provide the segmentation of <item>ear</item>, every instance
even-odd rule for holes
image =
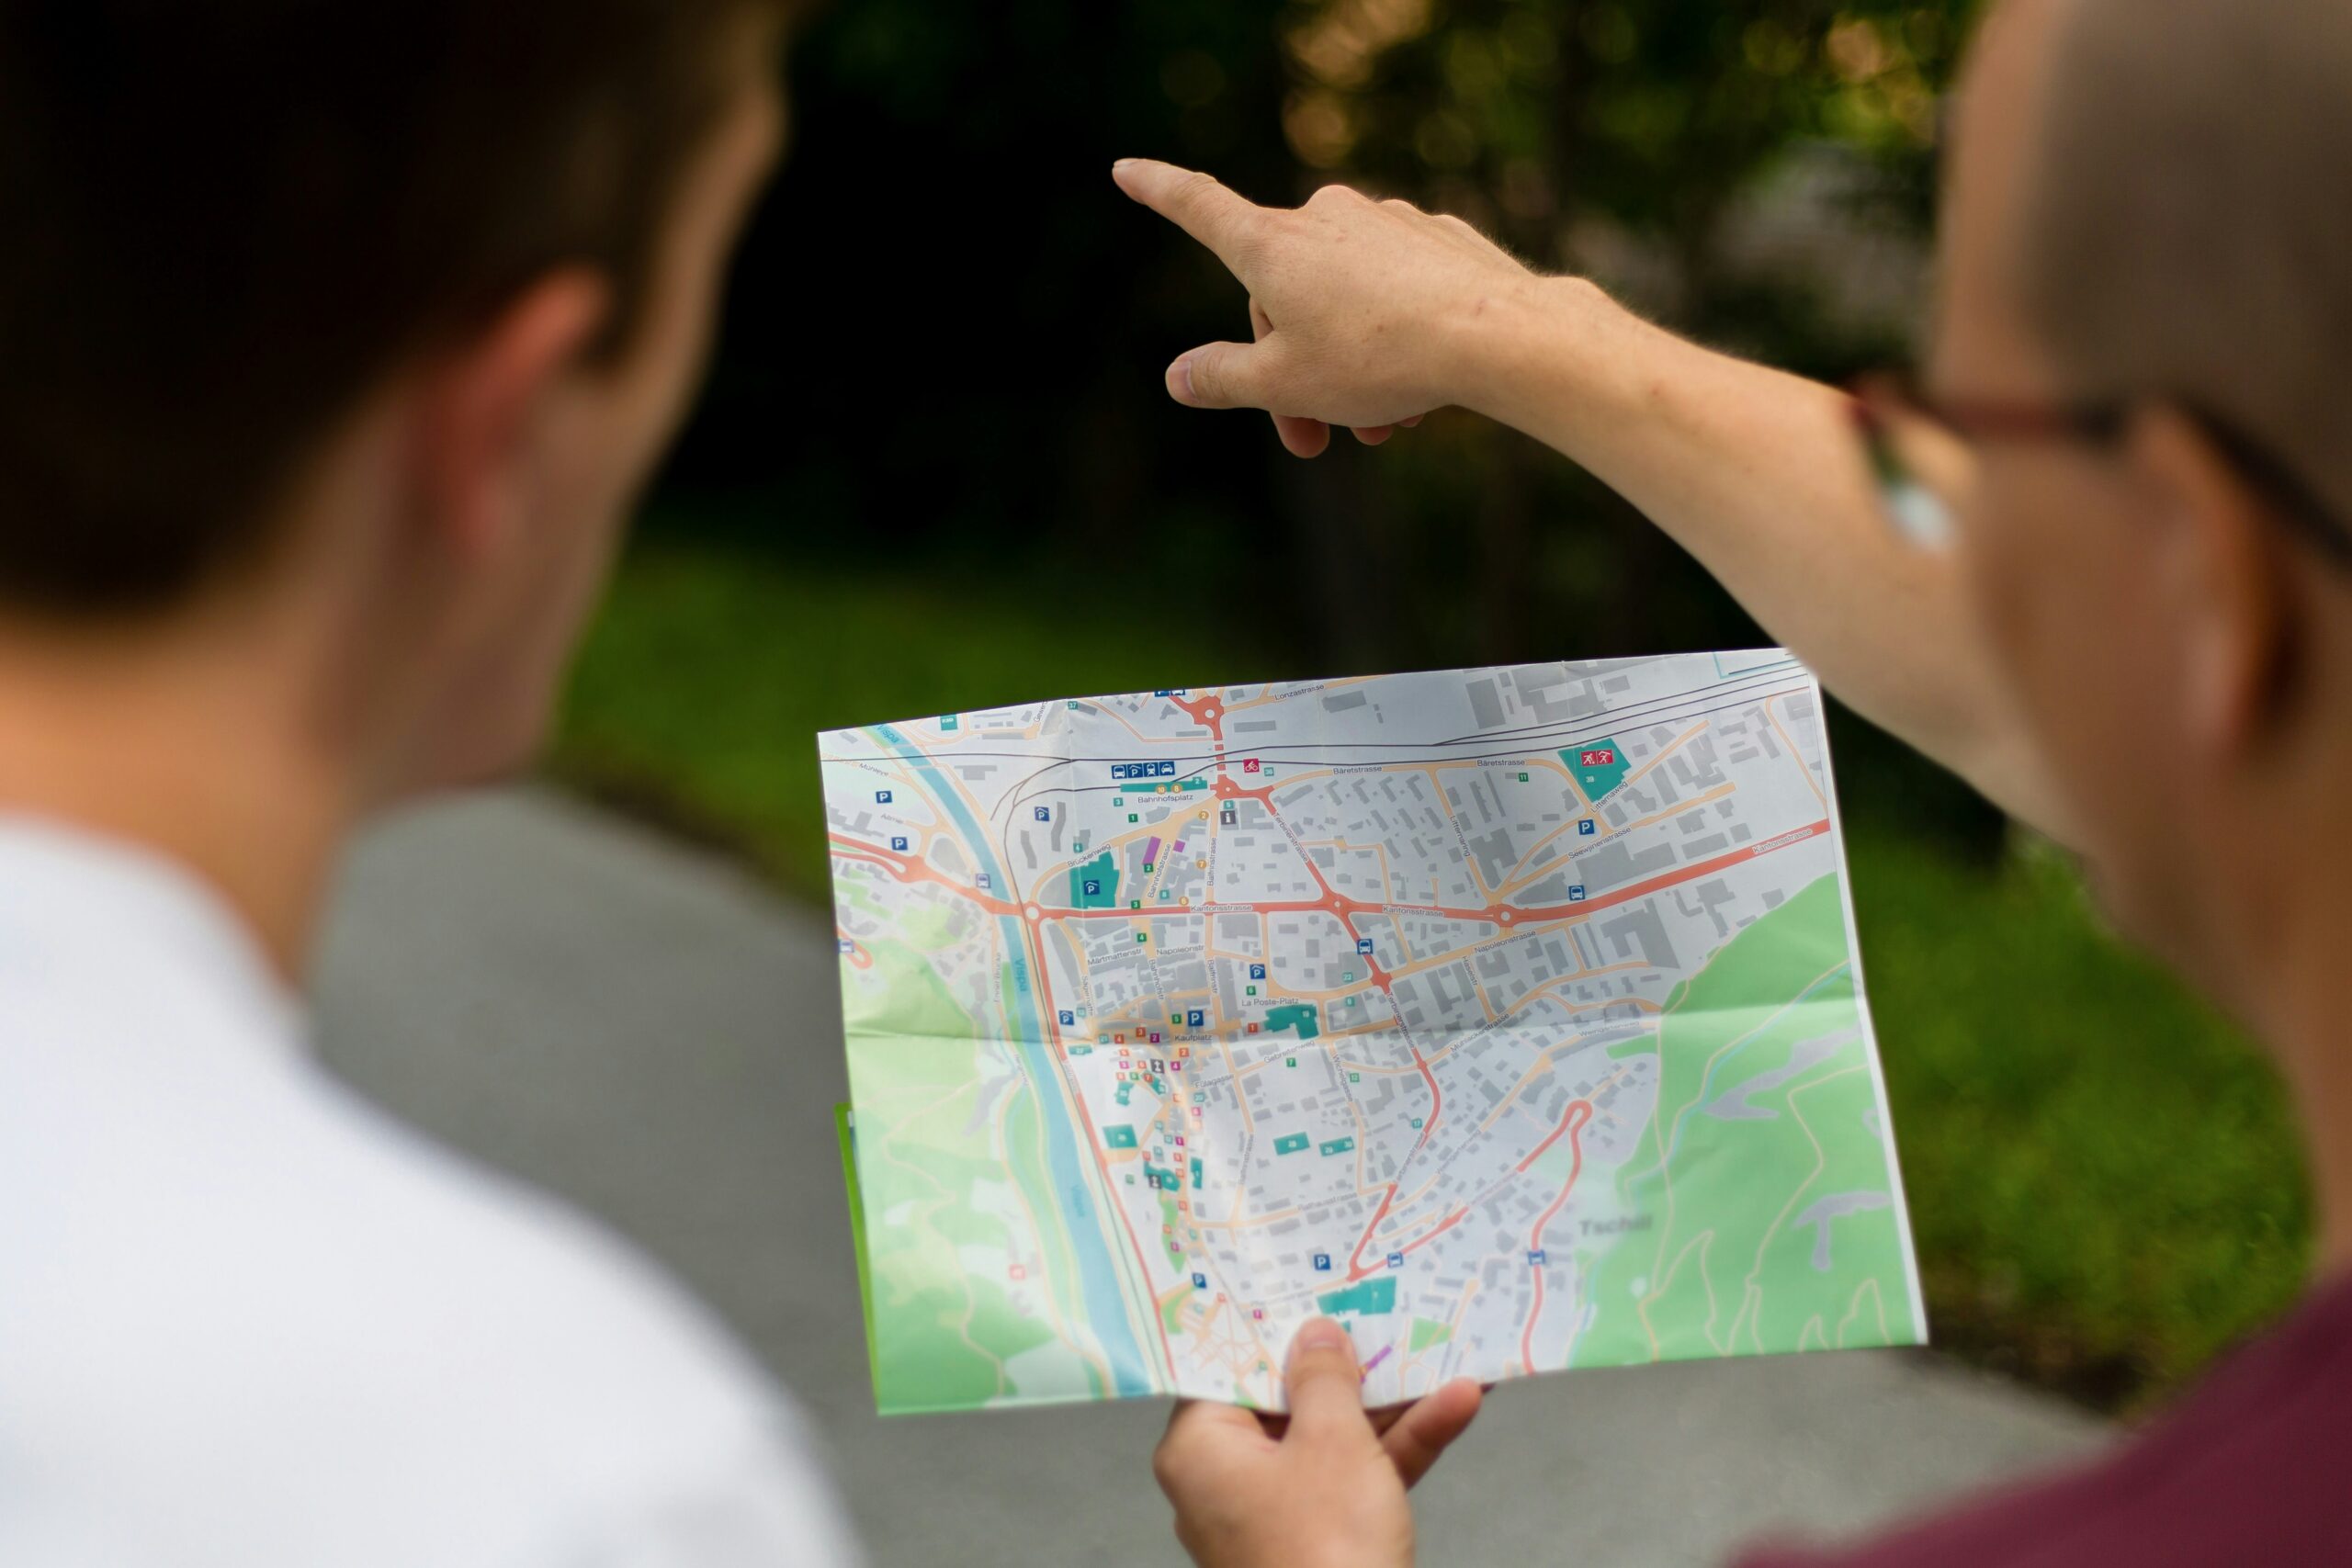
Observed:
[[[2159,407],[2136,422],[2128,454],[2164,507],[2165,596],[2181,633],[2189,739],[2213,755],[2242,756],[2265,744],[2292,684],[2301,637],[2284,534],[2270,520],[2265,502],[2195,420],[2175,409]]]
[[[524,494],[534,468],[534,436],[571,373],[583,362],[610,314],[610,289],[599,275],[576,267],[545,275],[429,365],[421,379],[414,463],[426,525],[438,547],[473,557],[495,548],[525,511]]]

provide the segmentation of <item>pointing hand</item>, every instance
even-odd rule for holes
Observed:
[[[1179,357],[1167,370],[1168,390],[1181,402],[1202,408],[1255,407],[1270,411],[1285,446],[1301,457],[1323,451],[1331,423],[1349,425],[1367,444],[1376,444],[1432,409],[1465,400],[1454,337],[1499,296],[1520,293],[1539,281],[1523,265],[1456,217],[1428,215],[1402,201],[1375,202],[1343,186],[1326,186],[1296,210],[1257,207],[1206,175],[1154,161],[1129,159],[1114,165],[1113,178],[1127,195],[1174,222],[1214,252],[1249,292],[1253,341],[1204,344]]]

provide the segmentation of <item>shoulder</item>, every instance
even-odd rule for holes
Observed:
[[[2352,1458],[2352,1283],[2340,1282],[2306,1303],[2286,1324],[2226,1360],[2188,1399],[2089,1464],[2010,1487],[1855,1549],[1812,1554],[1767,1552],[1745,1561],[1746,1568],[2050,1568],[2082,1562],[2129,1562],[2154,1568],[2250,1562],[2293,1565],[2352,1562],[2352,1509],[2342,1502],[2340,1478]]]
[[[120,1042],[71,1037],[125,1021],[42,1002],[18,987],[19,1024],[45,1024],[51,1048],[91,1044],[97,1054],[0,1060],[0,1163],[11,1190],[48,1193],[40,1213],[0,1221],[0,1456],[38,1434],[51,1495],[85,1483],[110,1499],[104,1545],[143,1549],[148,1527],[174,1550],[85,1552],[166,1561],[531,1562],[558,1555],[597,1562],[596,1543],[791,1530],[819,1562],[845,1548],[830,1496],[789,1402],[696,1303],[627,1246],[551,1200],[472,1166],[367,1106],[304,1057],[236,1034],[236,1021],[186,1012],[171,1021],[173,1053],[146,1051],[131,1071],[103,1056]],[[225,1051],[233,1066],[175,1068]],[[0,1478],[0,1517],[14,1489]]]

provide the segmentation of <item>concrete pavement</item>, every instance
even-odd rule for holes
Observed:
[[[548,793],[525,791],[425,811],[381,830],[355,859],[328,935],[317,1014],[323,1055],[347,1079],[439,1137],[593,1211],[690,1282],[796,1393],[829,1443],[834,1471],[877,1564],[1181,1563],[1147,1461],[1166,1411],[1159,1402],[881,1422],[873,1412],[831,1108],[845,1097],[830,925],[729,865]],[[2002,1475],[2087,1450],[2103,1428],[2074,1411],[1921,1354],[1866,1353],[1649,1368],[1537,1379],[1500,1388],[1477,1428],[1418,1494],[1425,1562],[1629,1568],[1710,1562],[1761,1529],[1836,1535]]]

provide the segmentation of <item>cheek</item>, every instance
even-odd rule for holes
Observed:
[[[2145,661],[2158,654],[2151,632],[2144,556],[2134,548],[2134,519],[2115,514],[2103,494],[2087,484],[2070,483],[2055,464],[2020,465],[2011,471],[1988,473],[1964,535],[1964,565],[1979,625],[2042,749],[2056,760],[2098,759],[2097,768],[2068,768],[2069,783],[2089,785],[2109,772],[2126,736],[2143,733],[2152,694]]]
[[[1987,479],[1966,532],[1966,572],[1979,626],[2017,712],[2080,832],[2104,818],[2112,770],[2100,764],[2123,691],[2117,691],[2117,660],[2081,581],[2087,564],[2079,558],[2079,537],[2065,534],[2065,514],[2044,497]]]
[[[534,730],[542,728],[571,655],[600,598],[622,532],[621,497],[600,493],[588,502],[545,520],[544,547],[536,552],[532,570],[521,575],[508,611],[507,634],[495,658],[500,670],[486,688],[501,693],[516,723]]]
[[[2127,933],[2163,948],[2172,946],[2184,913],[2177,905],[2178,824],[2195,816],[2184,786],[2192,771],[2171,765],[2182,739],[2167,694],[2174,689],[2173,652],[2136,534],[2141,519],[2099,513],[2102,499],[2050,487],[2030,509],[1987,488],[1986,502],[2009,501],[2007,512],[1986,512],[1968,536],[1966,568],[1979,622],[2036,750],[2063,802],[2100,902]]]
[[[2049,676],[2076,655],[2081,622],[2061,584],[2064,576],[2053,558],[2061,547],[2038,520],[2046,514],[2015,486],[1989,473],[1980,486],[1962,528],[1962,561],[1978,626],[1996,667],[2046,750],[2055,739],[2063,703]]]
[[[485,596],[485,615],[469,654],[454,671],[431,783],[447,786],[504,778],[529,765],[544,742],[566,665],[607,572],[618,529],[612,513],[577,505],[537,521],[530,548],[519,551],[503,573],[497,594]]]

